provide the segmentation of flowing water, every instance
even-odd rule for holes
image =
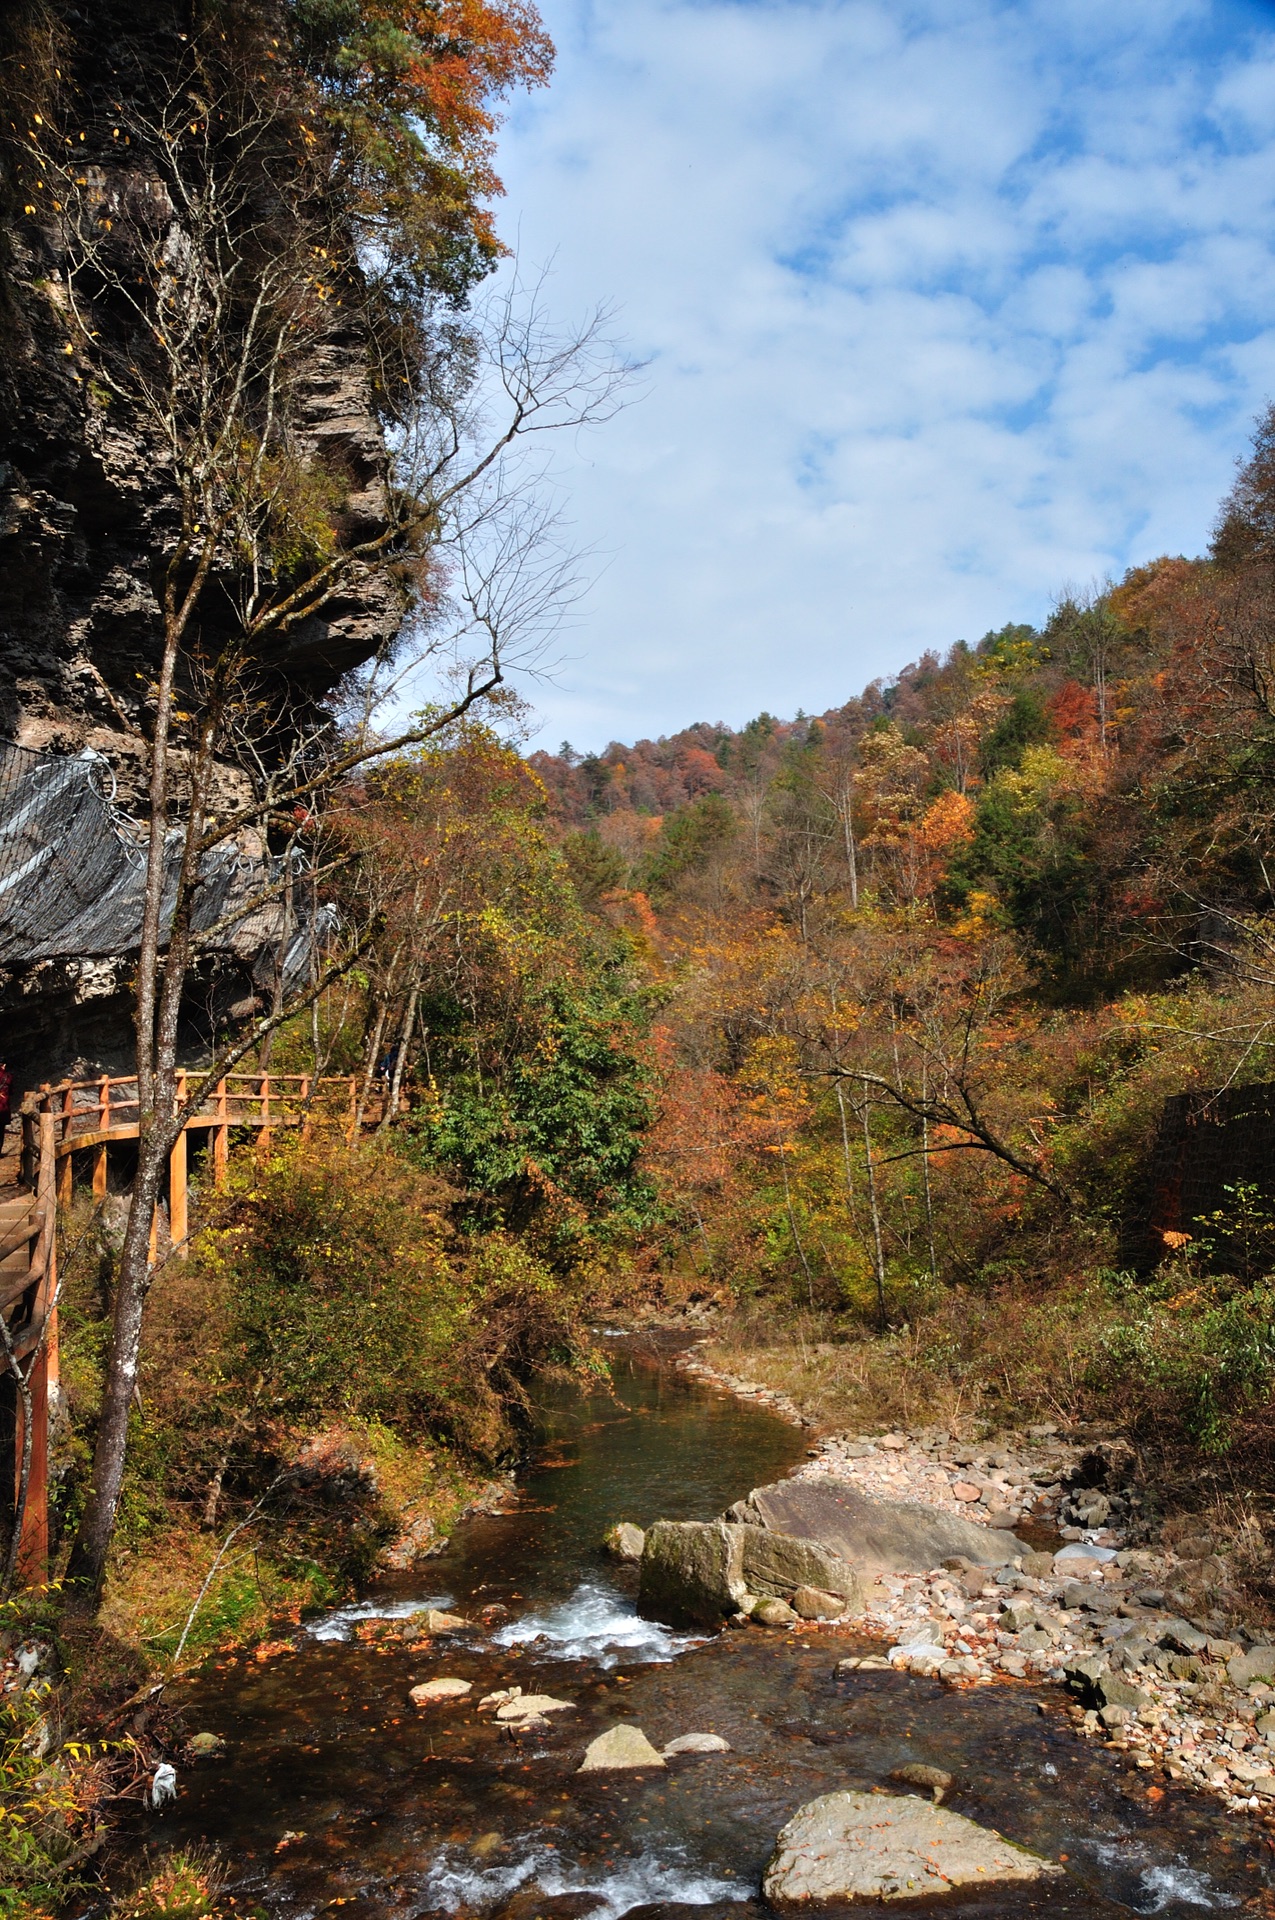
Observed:
[[[824,1632],[681,1634],[637,1616],[632,1575],[603,1558],[597,1542],[615,1519],[707,1518],[802,1457],[804,1437],[774,1416],[690,1382],[661,1362],[657,1342],[613,1341],[614,1396],[559,1394],[545,1409],[541,1444],[510,1514],[472,1520],[429,1568],[311,1626],[291,1655],[210,1663],[189,1691],[187,1723],[227,1739],[227,1759],[187,1771],[177,1807],[155,1818],[148,1839],[158,1847],[207,1839],[233,1864],[237,1900],[283,1920],[340,1912],[343,1920],[455,1915],[497,1920],[760,1920],[759,1878],[779,1828],[801,1803],[839,1787],[892,1789],[890,1771],[911,1761],[940,1765],[957,1777],[946,1804],[1067,1865],[1065,1875],[1041,1888],[953,1896],[903,1909],[973,1916],[1275,1913],[1270,1849],[1257,1828],[1075,1739],[1063,1718],[1060,1690],[1016,1684],[951,1693],[936,1681],[883,1671],[834,1678],[835,1659],[863,1645]],[[657,1747],[688,1730],[724,1735],[730,1753],[672,1759],[666,1771],[578,1775],[584,1745],[616,1721],[639,1725]],[[425,1604],[447,1605],[476,1623],[472,1632],[419,1647],[358,1639],[361,1620],[405,1615]],[[512,1735],[474,1707],[482,1693],[513,1684],[575,1702],[545,1731]],[[406,1700],[412,1684],[441,1674],[474,1682],[471,1698],[415,1711]]]

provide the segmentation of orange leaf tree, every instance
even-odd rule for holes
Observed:
[[[333,165],[353,219],[365,234],[368,258],[382,268],[388,288],[400,295],[434,290],[459,303],[502,253],[485,201],[503,191],[492,164],[499,103],[514,89],[544,85],[551,70],[555,49],[531,0],[298,0],[290,9],[297,53],[317,82],[333,144]]]

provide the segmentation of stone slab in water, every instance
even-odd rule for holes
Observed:
[[[776,1905],[819,1904],[913,1900],[963,1886],[1032,1881],[1061,1869],[970,1820],[918,1798],[847,1791],[824,1795],[801,1808],[781,1831],[763,1881],[765,1898]]]
[[[743,1529],[720,1522],[659,1522],[647,1529],[640,1569],[639,1604],[642,1610],[662,1618],[684,1619],[711,1626],[736,1610],[748,1590],[743,1573]]]
[[[815,1538],[800,1538],[787,1531],[747,1526],[739,1529],[742,1536],[742,1568],[747,1591],[763,1596],[786,1598],[799,1588],[816,1589],[843,1597],[846,1606],[838,1611],[862,1612],[866,1602],[859,1575],[846,1561]]]
[[[950,1557],[961,1556],[980,1566],[1005,1565],[1024,1550],[1011,1532],[988,1528],[931,1507],[873,1500],[842,1484],[827,1481],[792,1479],[756,1489],[730,1513],[732,1518],[749,1516],[766,1529],[815,1541],[855,1568],[897,1572],[929,1572]]]

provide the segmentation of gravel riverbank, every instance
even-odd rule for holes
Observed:
[[[932,1676],[955,1688],[1047,1680],[1068,1686],[1076,1732],[1128,1754],[1131,1764],[1217,1795],[1231,1810],[1275,1814],[1275,1649],[1261,1634],[1217,1611],[1199,1612],[1194,1576],[1211,1543],[1198,1537],[1163,1543],[1137,1484],[1137,1455],[1119,1438],[1068,1432],[1043,1423],[972,1444],[944,1427],[930,1426],[880,1434],[830,1434],[814,1443],[798,1477],[831,1477],[870,1497],[928,1506],[1017,1532],[1032,1545],[1010,1566],[994,1571],[955,1561],[921,1575],[882,1575],[869,1590],[867,1612],[846,1625],[884,1642],[881,1652],[851,1656],[844,1668],[893,1666]],[[709,1366],[693,1348],[678,1363],[696,1378],[769,1407],[795,1423],[811,1425],[791,1398]]]

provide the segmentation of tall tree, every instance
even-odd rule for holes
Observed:
[[[463,296],[482,261],[429,251],[443,190],[428,164],[444,147],[468,180],[468,233],[482,255],[484,102],[516,80],[540,77],[549,51],[529,8],[462,6],[455,11],[330,8],[289,10],[312,65],[280,46],[271,9],[214,10],[181,44],[172,72],[149,75],[79,142],[80,98],[29,127],[28,209],[57,261],[68,346],[89,403],[114,407],[152,459],[169,501],[163,549],[155,556],[156,643],[149,695],[149,835],[137,981],[138,1165],[116,1278],[114,1319],[90,1494],[72,1554],[69,1575],[90,1598],[101,1589],[120,1491],[151,1263],[150,1223],[173,1140],[214,1083],[353,958],[359,937],[217,1049],[177,1102],[178,1024],[188,976],[224,929],[200,910],[209,875],[232,853],[255,863],[256,883],[236,915],[291,896],[299,860],[314,892],[333,868],[320,828],[327,796],[368,760],[436,733],[492,695],[512,663],[532,656],[574,578],[518,449],[534,435],[607,417],[619,374],[595,320],[569,339],[549,336],[536,296],[514,291],[477,318],[431,317],[426,294]],[[392,445],[377,472],[353,471],[316,447],[307,411],[311,371],[338,339],[370,350],[369,382]],[[292,660],[322,644],[326,619],[346,600],[379,595],[398,599],[402,634],[348,691],[344,711],[299,697]],[[442,679],[442,699],[388,738],[376,728],[381,702],[421,667]],[[132,155],[124,174],[93,163],[107,140]],[[528,65],[514,45],[519,31],[531,36]],[[370,128],[397,138],[376,148]],[[418,125],[412,103],[431,102]]]

